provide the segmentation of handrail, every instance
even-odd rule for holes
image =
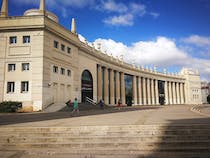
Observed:
[[[88,97],[86,97],[85,100],[85,102],[87,102],[93,105],[96,105],[97,103],[98,102]]]

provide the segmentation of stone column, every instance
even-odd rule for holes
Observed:
[[[2,0],[1,14],[1,17],[8,17],[8,0]]]
[[[116,97],[117,103],[120,98],[120,86],[119,77],[119,73],[120,72],[116,71]]]
[[[173,104],[172,91],[172,84],[173,83],[169,82],[169,104]]]
[[[137,104],[142,105],[142,90],[141,77],[138,77],[138,96],[139,100],[138,98],[139,102],[139,103]]]
[[[146,80],[143,76],[142,81],[143,86],[142,84],[143,88],[143,104],[146,105],[147,104],[146,99],[147,95],[146,94]]]
[[[156,102],[156,105],[159,105],[159,98],[158,85],[158,80],[155,80],[155,94],[156,100],[155,98]]]
[[[102,69],[100,65],[98,65],[98,66],[97,70],[98,68],[97,75],[97,92],[98,90],[97,101],[99,102],[101,98],[102,100]]]
[[[151,105],[151,89],[150,80],[151,79],[147,78],[147,93],[148,105]]]
[[[180,94],[181,100],[181,104],[184,104],[184,83],[180,83]]]
[[[137,105],[137,89],[136,80],[136,76],[133,76],[133,82],[132,86],[133,96],[134,105]]]
[[[121,79],[121,98],[122,104],[125,104],[125,87],[124,74],[125,73],[121,72],[121,77],[120,75]]]
[[[152,105],[155,105],[155,98],[154,85],[154,81],[155,80],[151,79],[151,95],[152,101]]]
[[[109,83],[108,76],[108,69],[106,68],[104,68],[104,102],[105,104],[109,104],[109,89],[108,84],[109,86],[108,81]]]
[[[114,93],[114,72],[111,68],[110,70],[110,104],[113,105],[114,105],[115,101],[114,103],[115,99],[114,101],[115,98]]]
[[[165,81],[165,86],[164,90],[166,91],[164,91],[165,95],[165,104],[168,105],[169,104],[168,91],[168,83],[169,82]]]
[[[176,99],[176,93],[175,82],[172,82],[172,86],[173,92],[172,97],[173,95],[172,99],[173,97],[173,103],[176,104],[177,104]]]
[[[177,104],[180,104],[180,83],[177,82],[176,86],[177,98]]]

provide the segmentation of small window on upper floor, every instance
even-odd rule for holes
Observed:
[[[69,47],[67,47],[67,53],[70,54],[71,52],[71,48]]]
[[[53,66],[53,71],[54,73],[58,73],[58,67],[57,66]]]
[[[59,46],[59,45],[58,41],[54,41],[54,48],[58,48]]]
[[[67,75],[70,76],[71,76],[71,70],[67,70]]]
[[[22,81],[21,84],[21,93],[25,93],[29,91],[29,82],[27,81]]]
[[[65,69],[63,68],[62,67],[60,73],[63,75],[65,75]]]
[[[28,71],[29,69],[29,63],[22,63],[22,71]]]
[[[15,87],[15,82],[7,82],[7,93],[14,93]]]
[[[61,50],[64,51],[65,51],[65,45],[61,44]]]
[[[10,44],[14,44],[17,43],[17,37],[15,36],[11,36],[9,39]]]
[[[23,43],[30,43],[30,36],[23,36]]]
[[[10,72],[11,71],[15,71],[16,67],[16,64],[8,64],[8,71]]]

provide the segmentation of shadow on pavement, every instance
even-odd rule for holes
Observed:
[[[44,121],[57,119],[61,119],[73,117],[71,115],[72,107],[64,107],[61,111],[57,112],[49,113],[35,112],[37,113],[14,113],[0,114],[0,125],[9,125],[21,123],[35,122],[40,121]],[[80,112],[79,116],[99,115],[103,114],[114,113],[124,112],[140,110],[154,109],[161,108],[152,106],[144,107],[139,106],[137,107],[121,107],[120,111],[119,109],[115,107],[106,107],[103,109],[98,108],[100,107],[94,107],[90,108],[80,106]]]

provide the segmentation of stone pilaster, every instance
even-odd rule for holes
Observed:
[[[172,94],[173,98],[172,96],[173,100],[173,104],[177,104],[176,99],[176,93],[175,82],[172,82],[172,86],[173,92]]]
[[[109,104],[109,94],[108,90],[109,92],[109,86],[108,88],[109,84],[108,81],[109,83],[108,76],[108,69],[106,68],[104,68],[104,102],[105,104]]]
[[[120,98],[120,84],[119,73],[120,72],[116,71],[116,100],[118,101]]]
[[[124,74],[125,73],[121,72],[121,77],[120,75],[121,79],[121,98],[122,104],[125,104],[125,87]]]
[[[180,104],[180,83],[177,82],[176,86],[177,98],[177,104]]]
[[[147,101],[148,105],[151,105],[151,89],[150,80],[151,79],[147,78]]]
[[[155,98],[154,85],[154,81],[155,80],[151,79],[151,93],[152,105],[155,105]]]
[[[115,101],[114,103],[115,99],[114,101],[115,98],[114,93],[114,72],[111,68],[110,70],[110,104],[113,105],[114,105]]]
[[[172,84],[173,83],[169,82],[169,104],[173,104],[172,91]]]
[[[142,82],[143,86],[142,84],[143,88],[143,104],[146,105],[147,105],[146,99],[147,100],[146,87],[146,78],[143,77],[142,80]]]
[[[165,95],[165,104],[168,105],[169,104],[168,91],[168,83],[169,82],[165,81],[165,86],[164,90],[166,91],[164,91]]]
[[[157,105],[159,105],[159,98],[158,85],[158,80],[155,80],[155,96],[156,100],[155,98],[156,104]]]
[[[98,93],[97,97],[97,101],[99,102],[101,98],[102,100],[102,69],[100,65],[98,65],[97,70],[98,70],[97,73],[97,93]]]
[[[133,76],[133,82],[132,86],[133,96],[134,105],[137,105],[137,89],[136,80],[136,76]]]
[[[141,77],[138,77],[138,100],[139,100],[138,104],[141,105],[142,105],[142,83],[141,85],[142,81],[141,83]]]
[[[181,104],[184,104],[184,83],[180,83],[180,94],[181,100]]]

